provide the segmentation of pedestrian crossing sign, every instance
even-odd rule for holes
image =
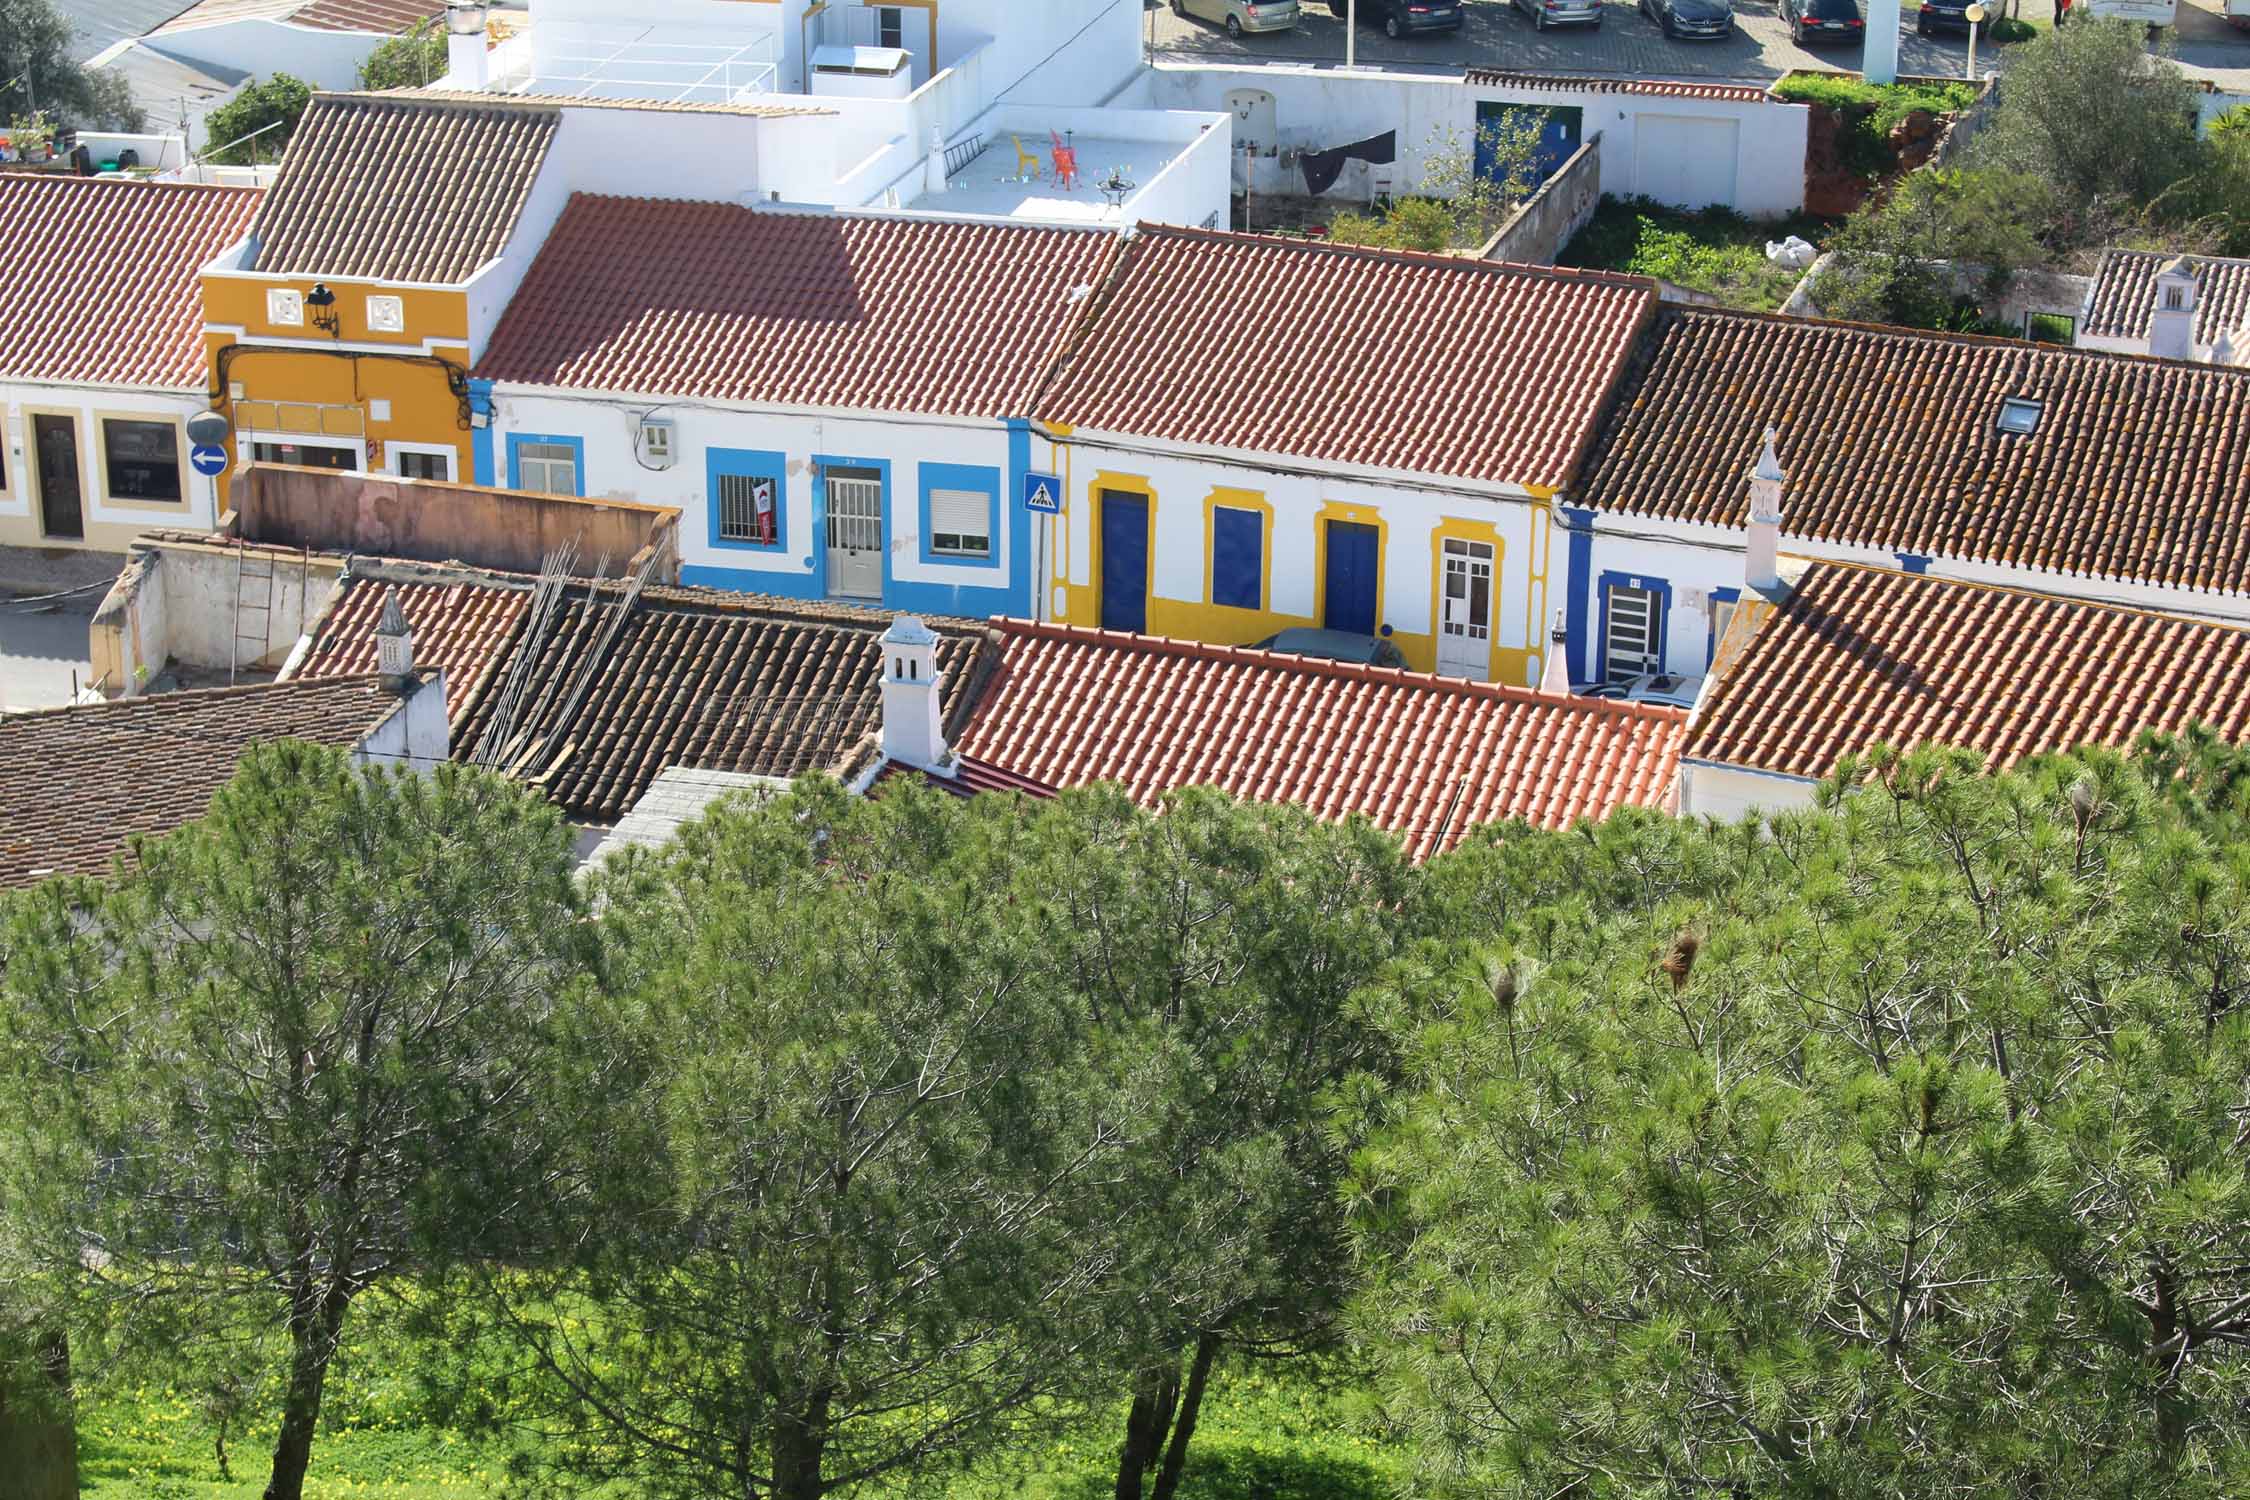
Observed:
[[[1023,483],[1023,500],[1026,510],[1037,513],[1057,514],[1060,510],[1061,487],[1058,475],[1041,472],[1026,472]]]

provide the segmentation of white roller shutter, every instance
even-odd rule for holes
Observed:
[[[1646,114],[1636,118],[1634,191],[1680,208],[1699,209],[1712,204],[1735,206],[1739,149],[1740,121],[1733,118]]]
[[[930,548],[936,554],[983,558],[991,556],[991,496],[979,491],[933,489],[930,493]]]

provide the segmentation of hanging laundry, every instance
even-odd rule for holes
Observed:
[[[1344,147],[1318,152],[1303,153],[1299,160],[1309,194],[1317,196],[1327,191],[1339,177],[1346,162],[1355,159],[1374,164],[1386,164],[1396,161],[1395,130]]]

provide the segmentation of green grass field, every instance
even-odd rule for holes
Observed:
[[[1405,1461],[1402,1447],[1370,1435],[1353,1415],[1351,1393],[1332,1379],[1263,1365],[1224,1368],[1208,1400],[1182,1489],[1184,1500],[1375,1500],[1393,1493]],[[210,1426],[194,1399],[160,1387],[146,1386],[96,1396],[80,1412],[81,1478],[87,1500],[255,1500],[264,1485],[273,1427],[270,1420],[229,1438],[232,1481],[221,1480]],[[318,1438],[306,1493],[313,1500],[379,1495],[405,1500],[491,1500],[502,1493],[507,1454],[500,1446],[466,1442],[446,1430],[417,1424],[406,1408],[408,1383],[395,1375],[347,1373],[331,1386],[338,1413]],[[942,1492],[954,1500],[1102,1500],[1111,1493],[1118,1420],[1070,1434],[994,1469],[946,1480]]]
[[[1785,300],[1802,274],[1771,265],[1764,257],[1764,243],[1794,234],[1816,244],[1835,227],[1829,221],[1800,216],[1777,222],[1752,221],[1722,208],[1692,214],[1643,199],[1622,199],[1604,195],[1592,219],[1563,250],[1558,264],[1620,271],[1658,278],[1715,297],[1725,307],[1771,312]]]

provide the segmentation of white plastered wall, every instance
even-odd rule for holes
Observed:
[[[83,547],[120,553],[136,534],[150,528],[209,528],[215,524],[212,483],[190,469],[184,421],[208,405],[201,393],[174,393],[0,381],[0,457],[5,459],[5,475],[0,477],[0,544]],[[98,423],[105,416],[173,422],[182,483],[181,502],[144,502],[108,493]],[[49,536],[42,522],[39,466],[32,453],[34,415],[69,417],[75,437],[84,538]]]

